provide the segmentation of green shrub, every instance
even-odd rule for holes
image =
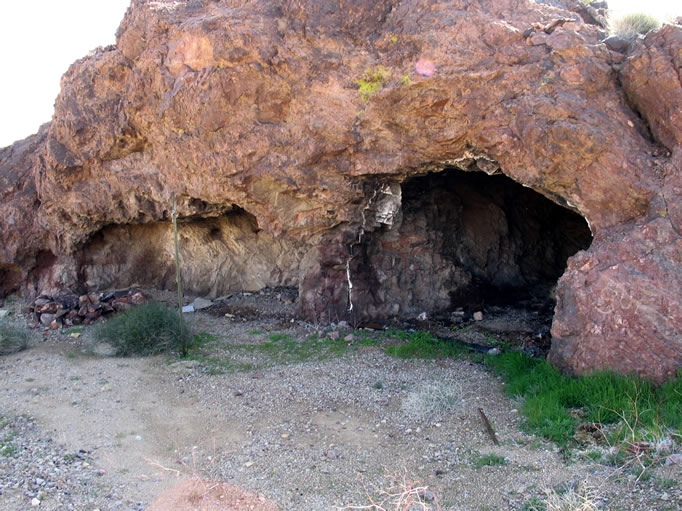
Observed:
[[[115,354],[121,356],[150,355],[172,350],[180,350],[182,345],[182,339],[180,332],[178,312],[160,303],[150,303],[137,306],[116,315],[107,321],[98,325],[94,331],[95,339],[109,344],[115,349]],[[190,345],[191,334],[187,329],[184,333],[186,343]]]
[[[15,353],[26,349],[28,342],[28,336],[27,332],[20,328],[1,322],[0,323],[0,356]]]
[[[611,33],[618,36],[631,41],[635,40],[640,34],[645,34],[660,27],[660,22],[655,18],[645,14],[638,13],[626,15],[614,21],[611,27]]]

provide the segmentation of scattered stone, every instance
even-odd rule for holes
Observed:
[[[347,321],[343,320],[338,323],[338,328],[342,329],[346,329],[349,328],[349,325]]]
[[[37,498],[33,498],[31,501],[31,505],[34,507],[38,507],[40,505],[41,501]]]
[[[473,319],[476,321],[482,321],[483,319],[483,313],[480,311],[475,311],[473,315]]]
[[[141,292],[134,288],[125,290],[117,291],[106,294],[88,294],[80,295],[70,294],[54,296],[40,296],[26,307],[26,313],[32,316],[29,320],[29,324],[38,323],[53,330],[80,324],[90,325],[103,316],[106,317],[112,313],[127,309],[131,306],[147,302],[147,297]]]
[[[429,318],[428,317],[426,312],[422,312],[417,316],[417,320],[421,321],[425,321]]]
[[[191,305],[193,306],[194,310],[201,310],[209,307],[213,305],[213,301],[209,300],[199,297],[197,297],[192,303]]]
[[[279,436],[283,439],[288,439],[290,436],[290,434],[286,433],[284,433]]]
[[[349,334],[344,337],[344,341],[349,342],[353,341],[355,338],[356,337],[352,334]]]
[[[331,340],[335,340],[339,339],[340,335],[338,331],[332,331],[327,333],[327,338]]]
[[[195,312],[195,309],[193,304],[189,304],[182,307],[182,312],[185,313],[190,313]]]
[[[490,355],[495,356],[500,354],[502,352],[497,348],[493,348],[487,351],[488,355]]]
[[[622,53],[626,52],[630,46],[630,41],[617,35],[614,35],[604,39],[603,43],[607,45],[611,50]]]
[[[9,311],[9,310],[4,309],[0,309],[0,318],[4,318],[8,316],[10,312]]]

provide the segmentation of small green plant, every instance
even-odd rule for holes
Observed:
[[[397,43],[399,39],[397,35],[393,34],[391,34],[390,39],[392,43]]]
[[[504,457],[494,454],[487,454],[483,455],[479,455],[474,458],[473,462],[475,469],[480,469],[485,466],[497,466],[506,465],[507,461]]]
[[[22,329],[0,321],[0,356],[15,353],[26,349],[28,344],[28,334]]]
[[[94,331],[94,338],[102,342],[106,342],[112,346],[117,356],[150,355],[172,350],[180,350],[183,345],[183,341],[188,344],[191,339],[190,334],[186,329],[181,333],[178,318],[178,312],[160,303],[153,302],[133,307],[116,315],[107,321],[98,325]]]
[[[626,15],[614,21],[611,26],[611,33],[615,35],[631,41],[635,40],[640,34],[642,35],[656,29],[660,26],[660,22],[655,18],[649,15],[640,13]]]
[[[361,78],[355,82],[359,87],[359,93],[364,103],[368,103],[370,96],[380,90],[390,78],[391,74],[390,70],[382,66],[378,66],[373,69],[369,68],[365,71]]]
[[[409,86],[411,83],[410,75],[408,74],[406,75],[404,75],[401,80],[401,86]]]

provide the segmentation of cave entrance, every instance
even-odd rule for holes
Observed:
[[[414,177],[402,183],[402,206],[391,226],[383,225],[364,236],[361,244],[356,247],[350,270],[353,277],[353,301],[361,305],[356,312],[369,318],[389,318],[412,319],[427,311],[429,318],[455,319],[470,315],[477,311],[493,311],[508,308],[520,309],[538,317],[546,330],[550,327],[554,306],[553,288],[566,268],[568,258],[578,251],[589,247],[592,237],[588,224],[583,217],[501,174],[489,175],[482,172],[465,172],[455,169]]]

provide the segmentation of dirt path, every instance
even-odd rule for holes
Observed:
[[[585,479],[597,487],[595,501],[605,509],[680,509],[680,492],[660,485],[659,481],[680,481],[679,468],[674,467],[635,487],[631,477],[614,478],[614,469],[577,456],[565,460],[556,447],[521,431],[517,405],[502,394],[502,383],[479,365],[466,361],[428,361],[395,359],[384,354],[381,346],[357,346],[337,357],[295,362],[280,360],[275,352],[267,365],[255,354],[242,354],[239,363],[250,362],[250,369],[216,374],[215,367],[200,361],[174,361],[166,358],[124,359],[82,354],[88,335],[87,331],[76,341],[62,334],[18,354],[0,359],[0,408],[7,413],[30,415],[36,419],[44,432],[73,451],[89,451],[104,486],[121,488],[116,501],[143,502],[142,510],[179,481],[194,478],[224,482],[264,497],[283,510],[330,510],[335,506],[368,504],[363,488],[389,488],[392,475],[405,475],[426,485],[445,510],[520,509],[543,497],[545,488],[572,488]],[[228,350],[232,343],[264,343],[274,330],[293,339],[304,339],[310,330],[294,325],[288,330],[267,322],[243,322],[199,316],[197,322],[215,335],[214,343]],[[494,447],[480,419],[477,408],[486,410],[502,445]],[[105,501],[98,509],[126,509]],[[201,509],[199,503],[188,500],[186,509]],[[27,498],[25,507],[2,507],[9,510],[31,508]],[[439,399],[444,399],[442,406],[432,406]]]

